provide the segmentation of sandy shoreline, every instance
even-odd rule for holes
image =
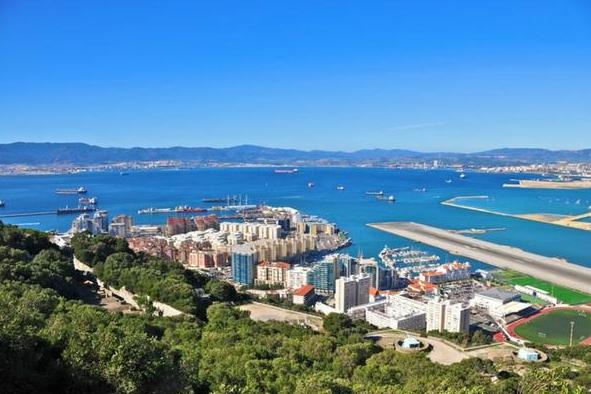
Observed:
[[[585,222],[579,220],[587,217],[591,217],[591,211],[580,215],[573,216],[543,213],[514,214],[510,214],[482,208],[478,208],[456,203],[456,200],[476,198],[485,198],[485,196],[458,196],[442,202],[440,203],[443,205],[474,211],[501,216],[533,221],[549,224],[572,228],[587,231],[591,231],[591,222]]]
[[[391,222],[383,223],[368,224],[368,226],[396,235],[448,251],[453,254],[459,255],[477,260],[497,267],[514,270],[534,277],[587,293],[591,290],[591,269],[562,260],[532,253],[517,248],[472,238],[434,227],[411,222]]]
[[[551,189],[586,189],[591,188],[591,180],[565,181],[547,181],[525,180],[521,180],[516,184],[508,183],[503,185],[503,187],[510,188],[528,188]]]

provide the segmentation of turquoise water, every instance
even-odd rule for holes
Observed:
[[[548,256],[559,256],[579,264],[591,267],[591,233],[518,219],[503,217],[441,205],[440,202],[456,196],[487,195],[490,199],[464,201],[465,204],[510,213],[583,213],[591,203],[591,190],[535,190],[502,188],[502,184],[510,181],[516,175],[469,173],[465,179],[460,179],[457,173],[449,171],[398,170],[353,168],[301,168],[298,174],[275,174],[269,168],[242,168],[238,169],[208,169],[132,172],[127,176],[109,172],[48,176],[18,176],[0,177],[0,199],[6,200],[6,207],[0,210],[0,215],[9,213],[54,210],[65,205],[76,206],[78,196],[60,196],[53,193],[56,188],[84,186],[89,190],[88,196],[98,196],[101,209],[107,209],[110,215],[123,214],[134,215],[138,223],[164,223],[165,216],[136,215],[138,209],[150,207],[171,207],[179,205],[204,206],[201,198],[231,194],[247,194],[250,202],[293,207],[308,213],[318,215],[336,223],[351,234],[354,244],[349,249],[349,253],[375,257],[386,243],[392,247],[410,245],[410,241],[366,227],[367,223],[385,221],[412,221],[452,229],[485,228],[507,228],[503,231],[493,231],[478,237],[492,241],[511,245]],[[7,223],[18,224],[42,230],[56,229],[62,231],[68,229],[74,216],[52,216],[1,219]],[[370,190],[382,190],[387,194],[395,194],[397,201],[393,204],[377,200],[364,194]],[[346,190],[336,191],[336,185],[343,185]],[[308,181],[316,183],[314,188],[307,188]],[[444,260],[451,258],[439,251]],[[424,188],[424,192],[414,190]]]

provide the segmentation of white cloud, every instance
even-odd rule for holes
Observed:
[[[423,123],[409,124],[396,126],[391,129],[393,131],[399,131],[417,129],[431,127],[440,126],[446,124],[443,122],[425,122]]]

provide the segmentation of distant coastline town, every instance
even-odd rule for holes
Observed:
[[[127,162],[87,165],[0,165],[0,176],[21,175],[59,175],[76,174],[88,172],[118,172],[125,176],[129,172],[136,171],[188,169],[203,168],[273,168],[314,167],[344,167],[437,170],[471,171],[489,173],[534,174],[540,175],[545,182],[534,183],[537,180],[518,180],[514,183],[504,185],[505,187],[542,188],[591,188],[591,163],[558,163],[507,165],[480,165],[457,163],[449,163],[439,160],[406,160],[402,161],[392,160],[378,160],[354,162],[320,161],[300,162],[292,164],[217,162],[212,163],[188,162],[169,160],[157,160],[155,161]]]

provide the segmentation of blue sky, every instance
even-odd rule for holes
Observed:
[[[427,151],[475,151],[500,147],[591,148],[591,2],[585,0],[541,1],[296,1],[100,1],[0,0],[0,143],[18,141],[84,142],[106,146],[228,146],[247,143],[269,146],[314,149],[406,148]]]

